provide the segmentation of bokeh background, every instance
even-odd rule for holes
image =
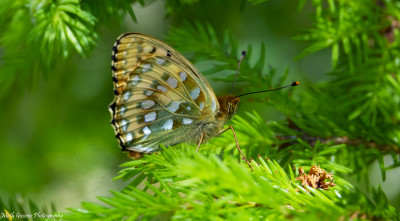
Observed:
[[[295,59],[307,45],[292,38],[311,26],[312,19],[310,15],[314,10],[308,2],[301,11],[296,1],[286,0],[271,0],[259,5],[244,1],[146,1],[144,7],[136,2],[131,5],[138,21],[136,23],[126,11],[122,19],[109,17],[107,21],[99,20],[97,45],[84,57],[77,53],[69,55],[68,60],[60,57],[52,68],[44,73],[34,74],[35,70],[11,74],[18,74],[1,98],[0,121],[0,195],[4,200],[8,197],[30,198],[40,204],[48,204],[53,201],[57,208],[63,211],[68,207],[78,207],[81,201],[96,201],[96,196],[109,194],[110,189],[120,190],[126,183],[120,180],[112,180],[120,169],[119,165],[129,159],[120,150],[110,123],[110,115],[107,108],[113,99],[113,87],[111,78],[110,63],[111,50],[115,40],[121,34],[127,32],[141,32],[164,40],[171,26],[178,26],[188,21],[193,22],[199,21],[210,24],[219,34],[228,31],[233,34],[243,48],[250,44],[261,46],[253,49],[255,53],[259,52],[263,42],[266,46],[266,63],[277,70],[278,75],[288,70],[288,80],[301,80],[301,86],[309,88],[330,78],[326,74],[331,70],[330,49],[323,50],[300,59]],[[256,109],[265,119],[284,120],[284,116],[272,108],[262,108],[256,103],[242,103],[238,113]],[[398,172],[390,170],[391,174],[383,185],[391,200],[398,203]],[[41,51],[41,55],[21,56],[21,59],[10,65],[22,65],[47,57]],[[229,85],[209,81],[218,95],[227,93]],[[2,79],[6,79],[8,60],[0,59]],[[370,169],[380,178],[370,180],[372,185],[382,182],[379,175],[380,171],[376,165]],[[7,55],[9,49],[3,38],[0,55]],[[181,2],[172,12],[167,6],[172,3]],[[208,10],[199,10],[199,4],[209,4]],[[195,64],[200,70],[208,64],[200,62]],[[258,59],[254,56],[249,60],[245,58],[245,62],[254,63]],[[303,90],[300,86],[295,90]],[[41,45],[37,45],[38,52]],[[35,77],[27,77],[31,74]]]

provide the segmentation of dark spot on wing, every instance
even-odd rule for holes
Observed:
[[[167,81],[170,76],[168,73],[163,73],[162,78],[161,76],[162,80]]]
[[[115,101],[113,102],[109,105],[109,109],[111,110],[113,116],[115,112],[116,102]]]
[[[158,81],[157,80],[153,80],[152,85],[151,83],[151,88],[156,89],[158,88],[156,87],[160,85]]]

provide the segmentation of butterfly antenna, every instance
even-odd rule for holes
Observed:
[[[235,96],[238,97],[239,97],[251,94],[260,93],[266,92],[270,92],[283,89],[285,88],[299,85],[299,81],[294,81],[296,82],[292,82],[291,84],[283,86],[278,88],[267,90],[252,92],[247,93],[239,95],[240,96]]]
[[[232,88],[230,92],[230,96],[231,95],[235,85],[237,79],[238,73],[241,63],[243,59],[246,54],[246,52],[244,49],[242,52],[242,55],[239,61],[238,66],[235,77]]]

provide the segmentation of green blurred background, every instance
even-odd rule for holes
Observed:
[[[315,53],[299,60],[294,59],[306,46],[304,42],[293,41],[293,37],[302,33],[305,28],[310,27],[311,21],[309,14],[313,9],[308,4],[304,10],[298,11],[296,1],[284,0],[272,0],[263,4],[255,5],[241,1],[209,1],[188,3],[171,13],[166,9],[164,1],[147,2],[144,7],[134,2],[132,6],[137,18],[136,24],[127,13],[123,21],[111,21],[101,26],[96,49],[85,58],[77,54],[66,60],[60,58],[60,62],[47,74],[38,75],[32,84],[22,79],[17,79],[17,86],[1,98],[0,119],[0,195],[4,198],[18,196],[31,198],[40,205],[54,202],[58,209],[63,210],[67,207],[78,207],[81,201],[94,201],[97,195],[109,195],[108,190],[122,188],[125,184],[120,180],[112,181],[119,169],[119,165],[128,160],[125,154],[121,153],[112,128],[109,123],[111,118],[107,108],[113,97],[113,87],[111,78],[110,63],[111,50],[115,40],[121,34],[127,32],[139,32],[151,35],[163,40],[171,25],[179,26],[183,21],[208,23],[220,34],[228,30],[237,38],[244,49],[248,44],[259,45],[264,42],[266,46],[266,63],[277,69],[278,75],[289,69],[289,80],[300,80],[303,87],[310,87],[327,79],[326,73],[330,71],[330,51],[326,50]],[[261,109],[253,103],[242,102],[239,113],[255,109],[267,119],[284,119],[284,116],[271,109]],[[385,187],[389,196],[399,194],[393,187],[395,180],[388,178]],[[218,95],[226,93],[228,86],[210,82]],[[197,4],[208,4],[212,6],[206,11],[198,10]],[[8,48],[0,48],[0,54],[4,53]],[[195,64],[201,70],[205,64]],[[379,182],[380,178],[372,181],[372,184]],[[243,61],[253,63],[255,59]],[[254,48],[255,54],[261,48]],[[23,76],[30,73],[19,73]],[[380,173],[378,169],[374,169],[376,173]],[[25,65],[22,60],[19,65]],[[299,87],[295,90],[303,90]]]

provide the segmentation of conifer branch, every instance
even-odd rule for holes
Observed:
[[[45,76],[53,73],[57,66],[66,61],[77,53],[83,57],[87,56],[97,44],[98,33],[100,29],[100,25],[111,24],[111,21],[120,21],[125,12],[128,12],[134,21],[136,18],[130,4],[137,1],[144,6],[144,0],[126,0],[118,1],[106,0],[99,4],[95,1],[64,0],[44,1],[30,1],[26,3],[22,1],[5,0],[0,2],[0,11],[1,15],[0,22],[0,47],[4,49],[4,53],[1,54],[0,79],[0,96],[4,96],[12,87],[22,89],[33,87]]]
[[[240,164],[230,156],[221,161],[213,154],[206,155],[195,152],[195,147],[182,146],[174,148],[164,149],[161,154],[146,155],[139,163],[132,161],[124,164],[125,168],[120,173],[123,178],[133,178],[133,182],[121,192],[114,192],[112,197],[104,197],[98,198],[108,205],[105,206],[95,203],[82,203],[82,209],[71,209],[71,213],[67,214],[67,219],[96,219],[101,218],[128,219],[134,219],[138,217],[148,219],[156,217],[166,219],[212,219],[216,218],[229,219],[233,217],[275,219],[282,220],[293,216],[298,217],[312,217],[316,218],[323,214],[333,219],[348,218],[355,215],[382,218],[392,218],[399,214],[380,197],[374,198],[378,204],[389,206],[385,211],[376,210],[374,205],[348,183],[335,175],[335,181],[337,185],[329,190],[320,190],[309,188],[304,189],[300,184],[295,181],[295,175],[289,166],[290,175],[275,161],[265,160],[261,157],[256,158],[259,163],[252,162],[254,171],[250,172],[244,163]],[[146,176],[148,181],[151,176],[151,182],[146,182],[144,187],[135,181],[139,177],[130,172],[135,171]],[[342,201],[348,197],[361,203],[355,204],[347,204]],[[147,193],[148,188],[154,193]],[[378,189],[379,195],[383,193]]]

